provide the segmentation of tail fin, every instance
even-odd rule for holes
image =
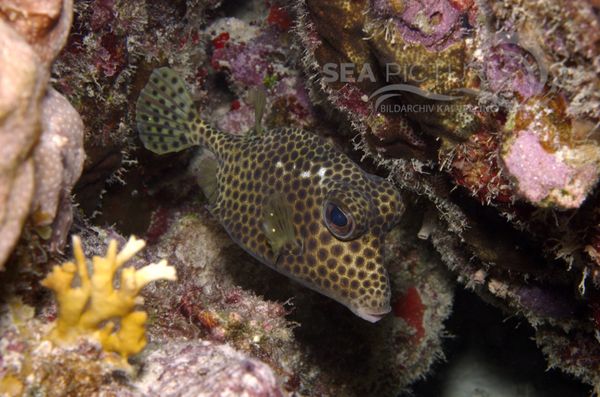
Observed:
[[[195,145],[199,144],[199,134],[194,125],[194,121],[198,118],[197,113],[193,107],[193,102],[186,88],[183,80],[171,69],[166,67],[153,70],[148,82],[141,92],[136,105],[136,123],[140,138],[146,148],[158,154],[176,152]]]

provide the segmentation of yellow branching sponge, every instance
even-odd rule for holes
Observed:
[[[121,272],[119,287],[114,287],[114,278],[118,269],[145,246],[145,242],[132,236],[120,252],[117,252],[117,241],[111,240],[105,257],[94,256],[92,262],[92,276],[89,275],[86,260],[79,237],[73,236],[73,248],[75,263],[69,262],[55,266],[50,274],[42,281],[42,285],[53,290],[56,296],[58,307],[58,318],[55,326],[50,335],[51,340],[58,342],[72,342],[80,336],[90,336],[98,340],[105,351],[116,352],[125,359],[141,351],[147,343],[145,332],[146,312],[134,308],[143,303],[143,299],[139,294],[140,290],[150,282],[161,279],[176,280],[176,272],[174,267],[168,265],[166,260],[137,269],[130,267],[124,268]]]

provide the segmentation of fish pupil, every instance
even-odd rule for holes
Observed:
[[[348,220],[344,213],[336,206],[334,206],[331,211],[330,216],[331,222],[337,226],[339,227],[343,227],[347,225],[348,221]]]

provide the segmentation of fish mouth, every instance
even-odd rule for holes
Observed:
[[[391,311],[391,308],[384,309],[380,310],[372,310],[361,308],[359,308],[353,311],[357,316],[369,322],[374,323],[380,320],[387,314]]]

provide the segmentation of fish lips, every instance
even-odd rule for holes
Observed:
[[[388,308],[380,310],[376,310],[364,308],[359,308],[352,310],[354,314],[363,319],[369,322],[374,323],[380,320],[392,310],[389,306]]]

